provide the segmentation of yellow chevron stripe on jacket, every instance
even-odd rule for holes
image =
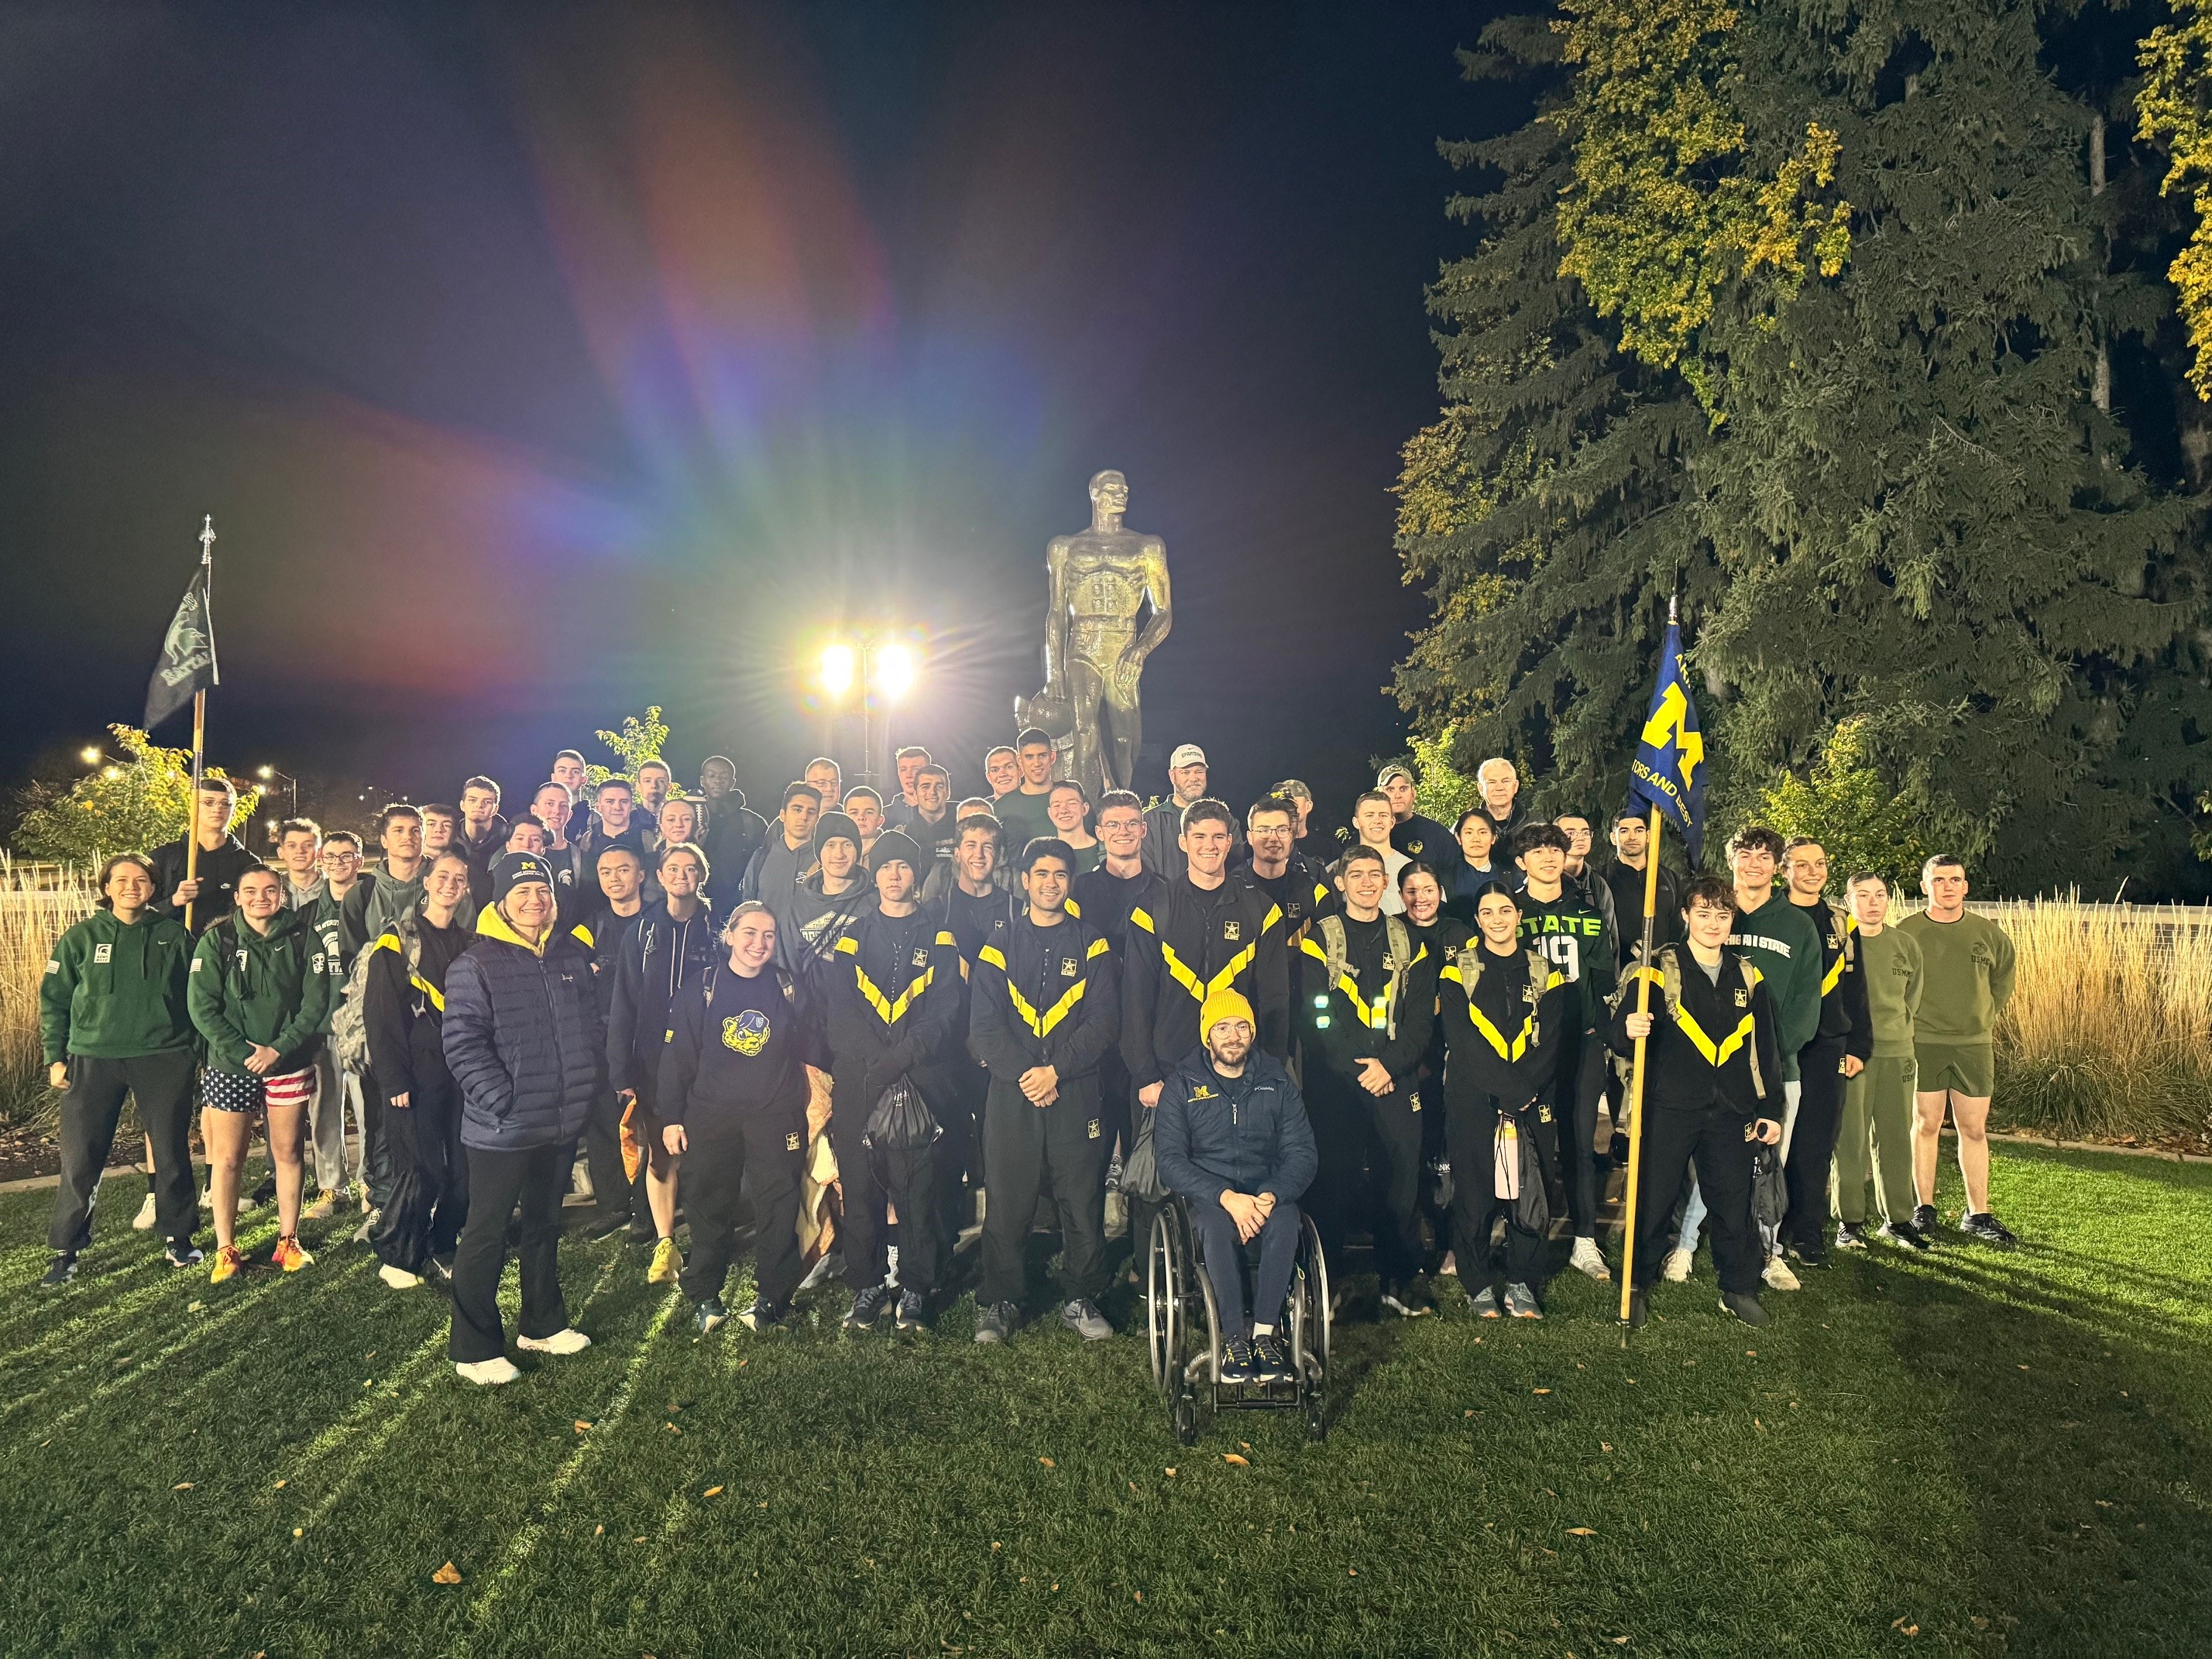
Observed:
[[[1202,981],[1164,939],[1158,940],[1163,963],[1172,978],[1201,1005],[1212,991],[1229,988],[1237,976],[1255,960],[1258,939],[1247,944],[1211,981]],[[1139,906],[1131,911],[1131,922],[1158,938],[1156,926],[1147,912]],[[1260,929],[1262,935],[1282,920],[1279,908],[1272,906]]]
[[[1085,997],[1088,984],[1088,979],[1080,980],[1041,1015],[1009,979],[1007,987],[1012,1006],[1029,1030],[1039,1038],[1048,1036]]]
[[[1512,1063],[1524,1056],[1535,1025],[1536,1011],[1533,1006],[1512,1038],[1509,1040],[1474,1001],[1470,994],[1467,1004],[1470,1021],[1500,1058]],[[1563,975],[1553,970],[1538,994],[1540,997],[1566,983]],[[1456,963],[1449,963],[1440,972],[1439,980],[1465,984]]]
[[[896,1024],[933,983],[936,967],[933,963],[909,983],[895,1000],[885,996],[858,963],[858,943],[850,934],[839,938],[833,951],[855,957],[853,966],[856,987],[866,1002],[887,1025]],[[951,945],[954,943],[949,933],[939,933],[936,943]]]
[[[409,983],[425,995],[431,1006],[442,1015],[445,1008],[445,1001],[442,993],[416,972],[411,970],[408,974]],[[380,936],[371,947],[372,950],[388,949],[397,955],[401,954],[401,947],[396,936],[387,933]]]
[[[1632,984],[1641,975],[1660,988],[1670,1017],[1708,1064],[1717,1069],[1729,1060],[1736,1051],[1750,1041],[1755,1030],[1753,1015],[1747,1011],[1733,1030],[1717,1044],[1686,1007],[1677,1000],[1664,996],[1664,978],[1656,969],[1639,965],[1626,975],[1625,982]],[[1750,970],[1750,983],[1755,986],[1760,977],[1754,965],[1745,963]]]

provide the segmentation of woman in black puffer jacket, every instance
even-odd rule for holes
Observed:
[[[469,1216],[455,1257],[450,1356],[461,1376],[479,1383],[507,1382],[520,1374],[507,1358],[496,1291],[505,1261],[507,1223],[520,1202],[522,1301],[517,1346],[527,1350],[569,1354],[588,1346],[589,1338],[568,1327],[557,1277],[557,1241],[567,1152],[580,1134],[592,1102],[605,1088],[605,1035],[587,951],[573,936],[555,930],[556,892],[551,866],[536,854],[501,854],[493,871],[494,902],[478,916],[477,940],[448,970],[442,1036],[445,1060],[463,1095],[461,1138],[468,1160]]]

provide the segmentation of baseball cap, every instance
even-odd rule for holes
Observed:
[[[1401,763],[1393,763],[1384,766],[1379,772],[1376,778],[1376,788],[1385,787],[1393,778],[1402,777],[1410,783],[1417,783],[1418,780],[1409,767]]]
[[[1195,744],[1186,743],[1178,746],[1172,751],[1169,763],[1170,769],[1176,769],[1192,765],[1208,765],[1204,750]]]

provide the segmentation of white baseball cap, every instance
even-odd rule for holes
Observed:
[[[1170,769],[1178,769],[1188,766],[1208,764],[1206,755],[1200,747],[1194,744],[1186,743],[1178,746],[1173,750],[1169,762]]]

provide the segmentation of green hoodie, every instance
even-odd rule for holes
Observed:
[[[1799,1052],[1816,1034],[1820,1019],[1822,966],[1820,933],[1805,912],[1790,902],[1785,890],[1778,886],[1755,912],[1739,909],[1726,944],[1750,959],[1767,981],[1777,1026],[1776,1036],[1784,1081],[1799,1081]]]
[[[193,1023],[204,1040],[210,1067],[240,1073],[256,1043],[275,1047],[281,1056],[270,1075],[295,1072],[312,1062],[339,983],[339,968],[301,913],[278,913],[266,935],[258,934],[241,915],[228,915],[201,937],[189,968],[189,1002]]]
[[[178,920],[146,912],[127,926],[105,908],[70,928],[56,941],[40,985],[40,1012],[43,1055],[49,1066],[71,1054],[117,1059],[191,1049],[195,1038],[185,991],[192,942]]]

